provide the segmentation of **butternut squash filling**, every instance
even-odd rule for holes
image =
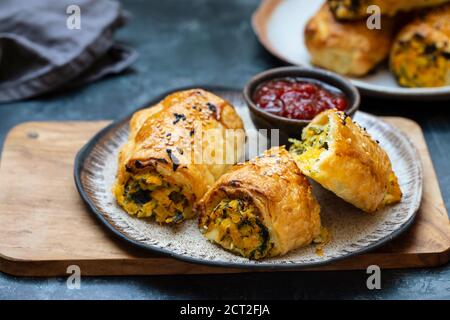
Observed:
[[[408,41],[399,42],[395,52],[391,55],[391,68],[395,74],[400,85],[407,87],[435,87],[444,86],[450,83],[450,52],[446,52],[442,48],[438,48],[436,44],[427,44],[425,39],[420,36],[416,35]]]
[[[209,240],[218,244],[226,249],[250,259],[260,259],[270,255],[270,252],[273,246],[270,242],[270,238],[268,230],[260,220],[258,216],[258,209],[250,201],[242,199],[231,199],[225,198],[215,207],[210,215],[202,217],[200,224],[200,229]]]
[[[129,214],[134,215],[140,218],[154,217],[157,222],[170,224],[175,223],[179,223],[191,216],[192,207],[182,187],[168,183],[161,175],[154,171],[145,171],[143,172],[134,174],[128,181],[122,190],[116,190],[116,195],[119,203]]]
[[[337,18],[342,19],[352,19],[361,17],[364,17],[366,13],[366,9],[368,5],[368,0],[328,0],[328,4],[331,10]]]
[[[305,129],[302,133],[302,139],[301,141],[294,139],[288,139],[292,144],[289,151],[293,155],[295,160],[303,164],[306,170],[311,170],[315,162],[319,160],[321,154],[329,148],[328,141],[329,140],[328,135],[330,128],[329,123],[324,125],[311,125]]]

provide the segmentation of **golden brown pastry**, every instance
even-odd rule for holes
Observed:
[[[117,179],[113,192],[119,204],[130,214],[139,217],[155,217],[156,221],[162,223],[178,223],[193,216],[192,206],[231,165],[228,163],[239,160],[245,138],[242,121],[231,105],[226,101],[210,93],[200,89],[192,89],[171,94],[155,106],[136,112],[131,119],[129,139],[120,152]],[[232,129],[231,134],[225,135],[226,129]],[[235,159],[226,158],[231,154],[235,155]],[[227,150],[221,154],[218,150]],[[211,140],[212,132],[215,138]]]
[[[344,75],[355,76],[361,76],[365,75],[388,56],[393,38],[393,24],[391,19],[383,19],[382,24],[382,28],[373,30],[368,29],[365,21],[345,22],[339,22],[333,16],[327,4],[324,4],[316,15],[311,18],[304,29],[305,43],[310,55],[312,63],[316,65]]]
[[[365,18],[372,13],[367,13],[368,6],[375,5],[379,7],[381,14],[388,16],[393,16],[400,12],[405,12],[422,8],[436,6],[447,2],[450,0],[328,0],[328,3],[335,17],[340,20],[356,20]]]
[[[367,212],[373,212],[388,204],[400,202],[402,194],[397,179],[393,171],[389,157],[383,149],[370,136],[365,130],[353,122],[351,118],[347,116],[342,112],[334,110],[327,110],[316,116],[307,127],[303,129],[301,141],[292,140],[293,144],[289,150],[303,173],[348,202]]]
[[[416,19],[401,30],[397,36],[392,49],[390,57],[390,68],[395,75],[400,85],[408,87],[434,87],[450,85],[450,4],[448,4],[430,11],[422,17]]]
[[[301,172],[290,155],[284,147],[268,149],[263,155],[245,163],[236,165],[218,180],[212,189],[208,191],[196,207],[199,212],[199,227],[205,237],[226,249],[251,259],[259,259],[283,254],[296,248],[310,244],[320,234],[320,207],[313,196],[310,184]]]

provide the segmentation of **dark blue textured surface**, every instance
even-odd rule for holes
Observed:
[[[9,129],[21,122],[33,120],[83,120],[116,119],[125,115],[160,93],[172,88],[201,83],[240,87],[255,73],[282,64],[267,53],[258,43],[251,29],[250,16],[258,4],[259,0],[177,0],[159,1],[129,0],[122,3],[134,16],[131,24],[119,32],[118,39],[138,49],[141,58],[135,63],[135,71],[119,77],[110,78],[73,91],[50,95],[40,99],[0,106],[0,143],[1,147]],[[68,290],[64,278],[21,278],[0,274],[0,299],[74,299],[182,299],[231,298],[240,299],[263,298],[332,298],[363,299],[367,298],[386,299],[402,298],[409,299],[450,299],[450,265],[438,268],[407,270],[382,270],[382,290],[369,291],[365,285],[367,276],[364,271],[344,272],[297,272],[223,275],[125,277],[105,277],[83,278],[80,290]],[[382,115],[405,116],[418,121],[425,133],[447,208],[450,208],[450,102],[406,102],[363,99],[362,110]]]

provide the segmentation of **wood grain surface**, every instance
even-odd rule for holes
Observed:
[[[73,164],[76,153],[97,131],[107,125],[107,121],[90,122],[32,122],[20,124],[10,131],[5,142],[0,165],[0,270],[9,274],[31,276],[44,276],[65,275],[67,267],[74,264],[80,266],[83,275],[187,274],[206,273],[242,272],[245,270],[219,268],[195,265],[148,253],[130,246],[117,239],[102,226],[87,209],[78,194],[73,179]],[[421,209],[413,226],[404,234],[385,246],[373,252],[348,259],[314,270],[337,270],[364,269],[372,263],[384,268],[423,267],[445,264],[450,258],[450,225],[431,160],[420,127],[410,119],[390,117],[385,119],[405,132],[419,149],[424,167],[424,191]]]

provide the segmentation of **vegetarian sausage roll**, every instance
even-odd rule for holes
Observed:
[[[196,207],[199,212],[199,228],[206,238],[232,252],[251,259],[259,259],[284,254],[293,249],[310,244],[321,233],[320,208],[312,193],[311,187],[307,179],[300,171],[293,159],[284,147],[268,149],[263,155],[245,163],[236,165],[218,180],[212,189],[208,191]]]
[[[392,170],[390,159],[384,150],[370,136],[365,130],[356,124],[342,112],[334,110],[328,110],[316,116],[308,126],[303,129],[301,142],[293,139],[290,151],[303,173],[348,202],[367,212],[373,212],[388,204],[399,202],[402,195],[396,176]]]
[[[130,122],[130,130],[129,139],[120,152],[117,179],[113,191],[119,205],[130,214],[141,218],[153,216],[158,223],[178,223],[193,216],[192,206],[232,164],[230,159],[223,159],[234,152],[236,162],[240,158],[245,140],[242,121],[231,105],[222,99],[208,92],[198,89],[172,93],[155,106],[140,111],[134,114]],[[215,139],[209,139],[208,130],[216,130]],[[232,132],[231,139],[226,138],[226,133],[229,128]],[[222,155],[216,153],[225,149]],[[201,145],[195,147],[200,140]],[[208,154],[205,150],[212,150]]]
[[[344,75],[357,76],[363,76],[373,69],[375,66],[388,57],[393,39],[393,23],[391,19],[384,19],[382,25],[382,29],[377,29],[371,30],[367,28],[365,21],[345,22],[339,22],[333,16],[327,4],[324,4],[316,15],[311,18],[307,24],[304,31],[304,37],[306,46],[310,54],[312,63],[316,65]]]
[[[450,85],[450,4],[432,10],[422,17],[415,20],[403,28],[399,33],[394,43],[390,57],[390,68],[395,75],[400,85],[408,87],[434,87]]]
[[[366,12],[369,5],[375,5],[380,8],[381,14],[388,16],[393,16],[398,13],[403,11],[404,12],[422,8],[436,6],[449,1],[450,0],[328,0],[328,3],[335,17],[340,20],[358,20],[367,17],[370,13]]]

